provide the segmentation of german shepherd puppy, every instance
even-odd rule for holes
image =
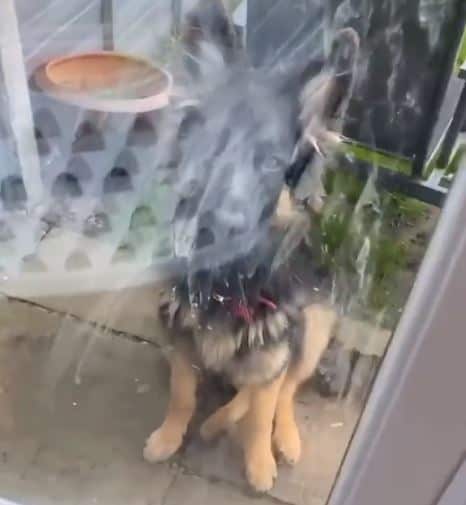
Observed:
[[[313,147],[320,152],[340,138],[327,130],[327,122],[340,106],[348,87],[343,87],[338,74],[325,69],[315,76],[322,67],[314,64],[293,73],[293,79],[283,79],[275,90],[278,108],[284,95],[289,105],[279,136],[267,144],[270,151],[288,134],[294,138],[285,140],[285,152],[296,157],[291,172],[284,163],[260,179],[268,205],[254,217],[260,225],[247,234],[247,225],[241,237],[249,237],[251,244],[243,244],[229,256],[223,253],[221,261],[213,256],[206,261],[196,261],[196,269],[170,283],[160,301],[158,313],[172,340],[170,401],[164,422],[147,440],[144,455],[149,462],[165,461],[179,450],[196,406],[196,391],[201,373],[220,375],[235,387],[236,393],[232,400],[209,417],[201,427],[201,436],[207,441],[238,424],[247,480],[256,491],[263,492],[271,488],[277,473],[275,454],[292,466],[299,460],[301,451],[300,437],[294,414],[294,398],[299,386],[311,376],[328,344],[337,319],[335,310],[317,300],[311,288],[307,293],[286,256],[281,254],[288,239],[290,229],[301,227],[303,235],[307,230],[307,220],[295,207],[289,192],[283,189],[286,177],[297,182],[303,155],[308,157]],[[227,14],[219,1],[205,0],[200,7],[188,16],[184,32],[194,62],[199,60],[200,41],[209,40],[219,46],[226,65],[232,65],[238,45]],[[208,198],[205,188],[196,198],[180,203],[176,216],[185,216],[187,209],[200,215],[196,225],[204,231],[202,205]],[[235,101],[235,129],[249,129],[248,140],[257,128],[250,128],[249,121],[256,121],[259,114],[241,114],[238,124],[238,110],[244,111],[260,102],[259,94],[241,109]],[[231,89],[231,80],[246,79],[241,100],[248,99],[250,73],[236,68],[220,87]],[[231,194],[231,185],[220,177],[217,189],[221,197],[214,201],[220,210]],[[228,225],[209,210],[209,218],[224,228]],[[260,198],[259,190],[245,196],[247,203]],[[215,157],[209,166],[214,166],[220,150],[215,148]],[[201,109],[208,118],[210,104]],[[207,102],[215,102],[215,96],[209,95]],[[195,124],[193,136],[201,125]],[[308,79],[309,67],[314,78]],[[230,142],[224,139],[222,149]],[[352,32],[348,38],[357,39]],[[205,236],[200,232],[196,240]],[[203,72],[197,68],[197,77]]]

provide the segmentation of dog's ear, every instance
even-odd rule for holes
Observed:
[[[316,152],[324,156],[336,148],[343,138],[340,133],[342,119],[351,96],[354,83],[359,52],[359,35],[351,28],[345,28],[337,33],[327,62],[319,68],[319,62],[311,62],[305,85],[301,87],[299,121],[300,125],[298,139],[292,163],[287,172],[285,181],[293,190],[297,187],[304,172],[312,161]]]
[[[340,29],[333,40],[329,60],[329,65],[333,68],[335,75],[340,76],[345,75],[351,77],[353,76],[359,55],[360,47],[360,38],[357,32],[351,27]]]
[[[190,72],[197,76],[203,73],[203,66],[220,66],[227,65],[235,61],[241,51],[240,40],[228,11],[222,0],[199,0],[197,4],[186,16],[181,33],[183,45],[187,53],[187,62]]]
[[[338,93],[337,82],[334,75],[327,73],[323,73],[311,80],[305,87],[301,95],[301,111],[300,120],[302,127],[302,142],[309,143],[320,155],[325,156],[328,146],[334,146],[340,142],[340,135],[336,132],[330,130],[328,124],[333,115],[332,104],[338,100]]]
[[[353,29],[347,28],[337,33],[326,68],[317,76],[309,80],[301,95],[301,112],[300,119],[302,127],[302,140],[311,144],[319,154],[324,155],[328,148],[335,147],[341,140],[340,133],[330,128],[332,121],[338,116],[342,116],[352,92],[356,66],[359,52],[359,37]]]

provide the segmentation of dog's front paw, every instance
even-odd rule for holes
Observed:
[[[151,463],[155,463],[165,461],[175,454],[182,445],[183,436],[177,433],[173,433],[166,429],[160,428],[152,433],[146,442],[146,444],[143,452],[145,460]]]
[[[246,476],[249,483],[255,491],[262,493],[268,491],[273,487],[274,481],[277,476],[277,466],[272,451],[268,450],[260,453],[253,453],[247,456],[246,457]]]
[[[300,460],[301,454],[301,441],[298,429],[295,424],[290,424],[288,425],[277,425],[273,435],[273,443],[277,454],[281,460],[290,465],[295,465]]]

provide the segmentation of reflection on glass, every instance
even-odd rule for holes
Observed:
[[[457,2],[367,2],[359,8],[348,1],[227,1],[139,3],[114,2],[112,15],[103,20],[98,2],[67,3],[49,0],[32,9],[19,0],[0,9],[19,29],[20,40],[7,40],[24,54],[25,74],[13,73],[30,90],[30,105],[3,58],[0,84],[0,497],[19,503],[132,503],[279,502],[297,505],[325,503],[421,263],[455,169],[455,160],[443,175],[426,162],[426,150],[435,124],[437,84],[446,78],[440,64],[451,55]],[[29,161],[34,154],[40,158],[41,198],[33,204]],[[441,183],[427,190],[411,176],[419,163]],[[102,21],[107,35],[123,55],[102,54]],[[26,130],[34,140],[27,150],[17,135]],[[19,127],[15,120],[26,106],[31,114]]]

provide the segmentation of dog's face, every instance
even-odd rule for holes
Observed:
[[[182,34],[182,38],[184,45],[188,50],[188,58],[195,60],[199,55],[200,47],[205,40],[220,50],[223,58],[230,63],[234,60],[238,53],[240,43],[236,35],[234,27],[229,17],[228,11],[221,1],[217,0],[203,0],[194,10],[188,13]],[[189,70],[194,70],[192,65]]]
[[[178,165],[175,185],[179,198],[174,221],[175,254],[186,259],[192,273],[216,269],[224,265],[249,256],[253,250],[255,258],[267,253],[265,245],[270,242],[270,228],[278,200],[284,185],[285,173],[294,148],[294,131],[290,103],[265,82],[262,76],[252,69],[224,69],[214,88],[210,86],[208,92],[199,98],[195,113],[200,119],[184,131],[181,146],[182,155]]]
[[[176,255],[186,260],[189,282],[196,304],[211,296],[211,285],[222,275],[224,266],[235,269],[238,277],[249,278],[261,267],[268,269],[275,263],[271,247],[278,247],[276,230],[272,226],[288,168],[298,150],[297,143],[312,145],[323,154],[328,144],[339,140],[338,136],[328,133],[326,126],[329,104],[335,102],[336,78],[329,69],[310,81],[284,80],[277,69],[254,69],[245,64],[243,57],[230,58],[225,55],[239,52],[231,25],[224,11],[217,2],[208,1],[188,16],[184,31],[190,59],[196,64],[195,78],[187,80],[190,91],[194,89],[190,108],[182,111],[179,126],[182,134],[178,136],[179,144],[175,183],[178,201],[173,223],[174,247]],[[299,243],[299,234],[287,235],[286,248],[290,249]]]

